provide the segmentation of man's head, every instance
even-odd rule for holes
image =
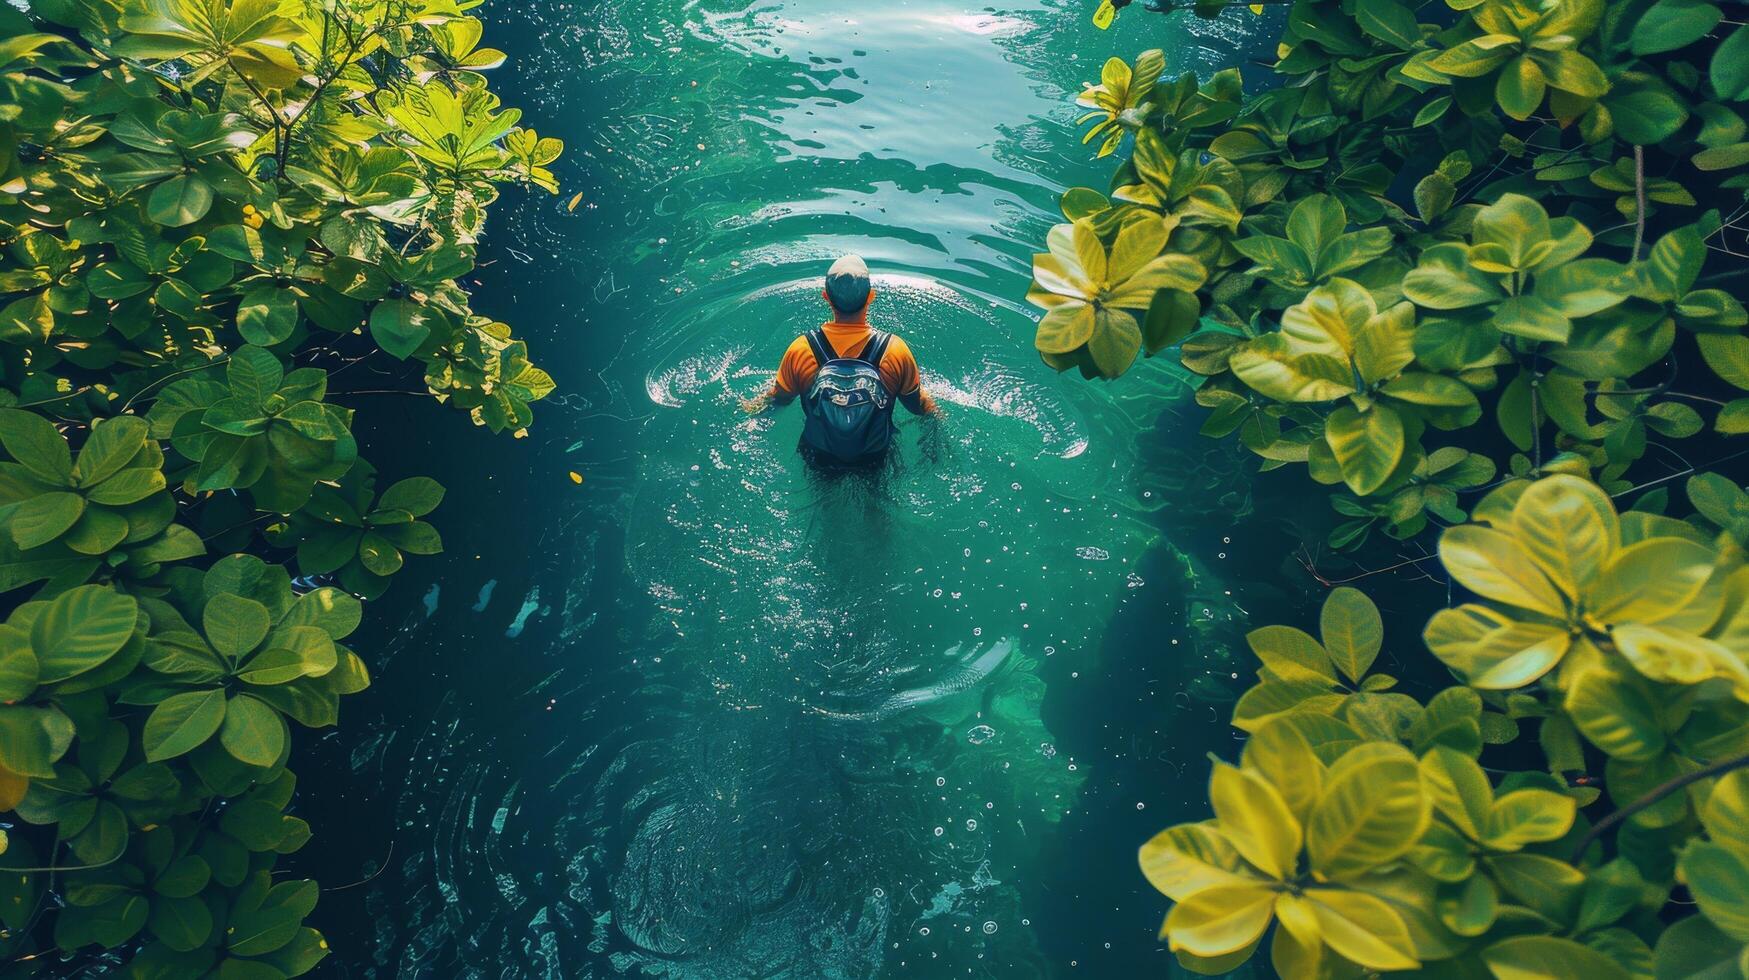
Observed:
[[[871,300],[872,292],[868,268],[862,258],[853,254],[846,254],[835,261],[826,274],[824,295],[836,313],[842,316],[854,315],[862,311]]]

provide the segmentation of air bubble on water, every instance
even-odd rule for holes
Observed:
[[[994,920],[983,922],[982,930],[985,935],[994,935],[998,930],[998,925]]]
[[[1039,745],[1039,753],[1046,759],[1054,758],[1057,754],[1057,750],[1053,743],[1044,742]]]
[[[966,821],[966,829],[969,831],[975,831],[978,825],[977,820],[973,818],[968,818]]]
[[[939,837],[943,835],[945,831],[943,827],[938,826],[933,829],[934,836]]]
[[[974,745],[981,745],[995,737],[996,733],[993,727],[986,724],[980,724],[968,730],[966,737],[969,742]]]
[[[919,936],[927,936],[931,933],[929,927],[925,926],[919,928]]]
[[[1145,809],[1145,802],[1137,802],[1136,805],[1136,809],[1139,811]]]

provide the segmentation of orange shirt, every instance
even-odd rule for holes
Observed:
[[[902,398],[919,395],[927,412],[932,406],[926,395],[922,395],[919,371],[914,356],[904,341],[895,335],[891,339],[880,363],[880,372],[887,389]],[[784,353],[775,381],[776,392],[785,400],[806,391],[813,381],[819,366],[805,336],[798,336]],[[821,326],[829,345],[840,358],[854,358],[861,352],[869,339],[871,331],[868,325],[827,322]]]

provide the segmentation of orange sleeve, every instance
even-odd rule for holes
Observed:
[[[796,337],[783,356],[774,382],[776,389],[784,395],[793,397],[801,392],[818,366],[805,337]]]
[[[881,372],[884,381],[890,390],[901,396],[909,395],[920,389],[920,375],[914,356],[905,342],[897,337],[893,337],[882,359]]]

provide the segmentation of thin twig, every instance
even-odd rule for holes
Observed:
[[[1635,235],[1633,243],[1632,260],[1638,263],[1645,234],[1647,204],[1645,184],[1644,152],[1643,146],[1634,145],[1636,207],[1635,224]]]
[[[1717,761],[1696,771],[1675,777],[1660,784],[1630,804],[1610,814],[1593,826],[1581,839],[1574,849],[1568,862],[1576,866],[1583,857],[1587,849],[1607,830],[1655,804],[1662,798],[1695,782],[1749,766],[1749,754]]]

